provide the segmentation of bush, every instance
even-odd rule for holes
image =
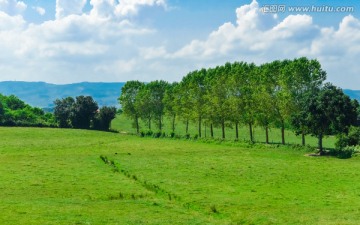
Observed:
[[[139,136],[141,137],[145,137],[146,134],[145,131],[140,131]]]
[[[152,136],[153,135],[153,131],[149,130],[144,134],[147,136]]]
[[[335,156],[341,159],[346,159],[351,158],[354,154],[356,152],[359,150],[360,150],[360,146],[347,146],[340,149],[333,149],[329,151],[329,155]]]
[[[341,150],[347,146],[355,146],[360,145],[360,127],[351,127],[349,131],[348,135],[342,134],[337,136],[337,140],[335,144],[335,147],[340,150]]]
[[[162,132],[160,131],[156,132],[153,134],[154,139],[155,138],[160,138],[162,136]]]
[[[351,158],[355,152],[355,150],[353,146],[349,147],[351,146],[348,146],[343,149],[339,151],[338,156],[339,158],[344,159]]]

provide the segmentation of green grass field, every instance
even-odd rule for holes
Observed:
[[[344,160],[331,157],[306,157],[306,152],[285,147],[276,148],[272,146],[256,145],[251,148],[236,147],[182,140],[144,138],[128,135],[93,131],[28,128],[2,128],[0,130],[0,224],[177,224],[335,224],[360,224],[360,158],[356,156],[350,159]]]

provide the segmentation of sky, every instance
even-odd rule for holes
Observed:
[[[183,0],[0,0],[0,81],[41,81],[58,84],[64,84],[80,82],[125,82],[129,80],[138,80],[146,82],[161,79],[171,82],[180,80],[190,71],[222,65],[227,62],[244,61],[259,64],[276,60],[299,58],[304,56],[313,59],[318,59],[327,73],[328,81],[343,88],[360,90],[360,0],[322,0]]]

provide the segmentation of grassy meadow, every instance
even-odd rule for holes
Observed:
[[[255,145],[249,148],[244,147],[212,144],[183,140],[143,138],[130,135],[93,131],[61,129],[21,128],[8,128],[0,127],[0,224],[180,224],[332,224],[360,224],[360,158],[356,156],[350,159],[344,160],[331,157],[307,157],[305,150],[294,149],[287,147],[274,148],[274,145]]]

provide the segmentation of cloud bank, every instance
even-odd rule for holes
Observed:
[[[24,2],[12,0],[0,0],[0,79],[7,80],[45,81],[55,83],[68,83],[84,81],[124,81],[132,79],[146,80],[163,79],[170,81],[178,80],[191,70],[218,65],[230,61],[245,61],[259,63],[280,59],[306,56],[319,59],[328,74],[329,81],[346,88],[358,88],[360,67],[356,61],[360,53],[360,20],[351,15],[345,16],[337,27],[322,27],[314,23],[313,19],[310,15],[302,14],[290,15],[280,20],[277,15],[262,13],[259,4],[255,1],[235,9],[236,21],[226,22],[212,32],[204,39],[193,40],[176,50],[170,51],[168,47],[172,42],[162,37],[155,27],[148,27],[134,22],[133,18],[140,15],[143,9],[150,10],[158,7],[166,10],[168,6],[166,0],[72,0],[57,0],[55,19],[36,24],[27,22],[21,14],[28,8]],[[36,9],[40,15],[46,11]],[[90,10],[83,10],[88,3]],[[163,45],[158,43],[168,43]]]

